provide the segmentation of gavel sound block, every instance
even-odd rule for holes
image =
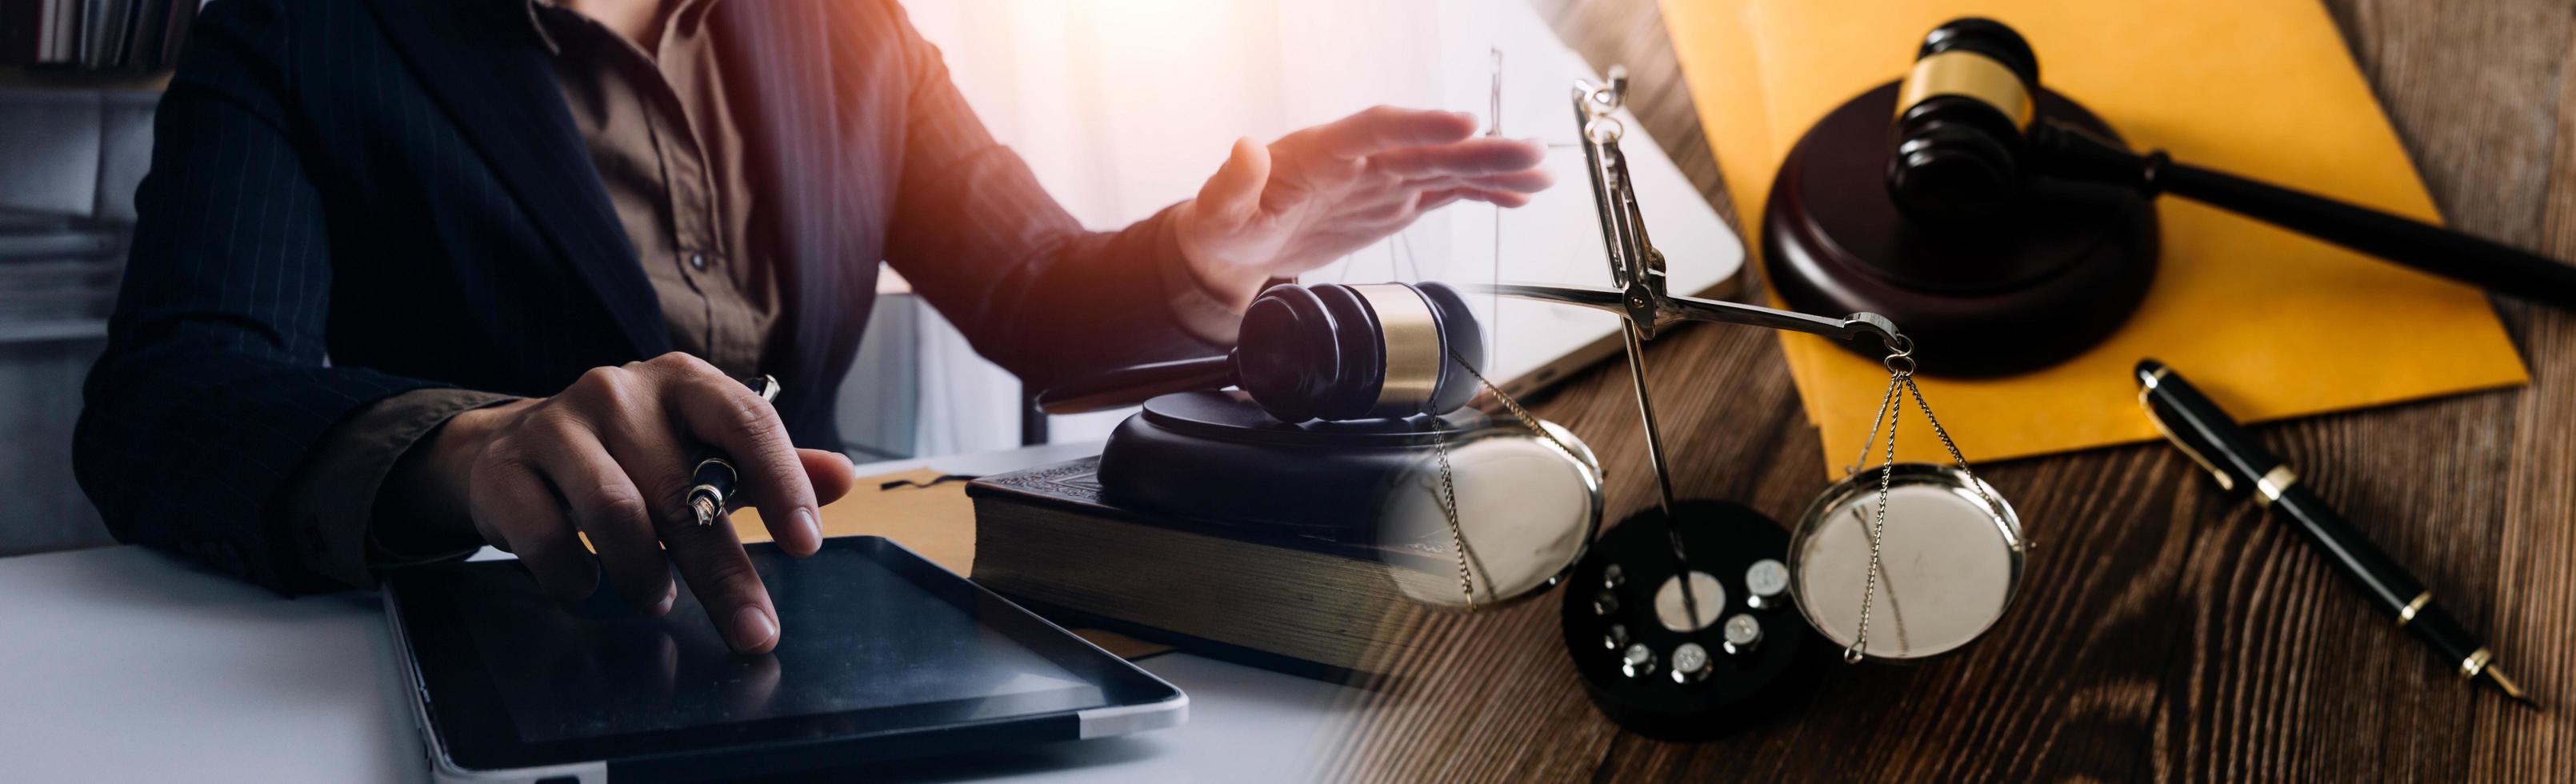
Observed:
[[[1767,273],[1790,309],[1814,313],[1878,312],[1904,324],[1926,373],[1985,377],[2024,371],[2068,359],[2104,339],[2135,311],[2154,277],[2158,248],[2157,220],[2150,198],[2122,187],[2053,178],[2029,178],[2017,209],[1981,218],[1916,220],[1899,208],[1888,189],[1890,118],[1894,117],[1901,83],[1894,80],[1844,103],[1809,130],[1786,156],[1770,193],[1761,231]],[[2119,138],[2099,118],[2059,94],[2041,89],[2035,101],[2037,115],[2070,124],[2110,141]]]
[[[2176,161],[2161,151],[2134,153],[2099,118],[2042,86],[2038,59],[2020,34],[1993,19],[1963,18],[1938,26],[1921,41],[1912,71],[1841,106],[1809,131],[1786,158],[1770,198],[1762,237],[1775,286],[1794,309],[1816,312],[1877,312],[1906,325],[1921,347],[1917,357],[1926,372],[1956,375],[2006,374],[2054,364],[2098,342],[2134,312],[2153,276],[2157,241],[2150,199],[2167,194],[2227,210],[2397,263],[2543,304],[2576,308],[2576,265],[2396,215]]]

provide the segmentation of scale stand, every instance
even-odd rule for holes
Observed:
[[[1900,353],[1912,346],[1885,317],[1866,312],[1838,319],[1667,293],[1664,256],[1650,244],[1619,144],[1624,126],[1618,118],[1628,81],[1623,67],[1612,67],[1607,85],[1577,80],[1571,94],[1604,236],[1613,289],[1502,283],[1462,287],[1484,293],[1599,309],[1621,315],[1625,352],[1658,491],[1658,507],[1632,517],[1605,533],[1576,566],[1561,611],[1565,643],[1597,707],[1624,727],[1652,737],[1687,739],[1721,734],[1765,713],[1798,678],[1787,678],[1814,658],[1800,655],[1815,633],[1789,608],[1788,535],[1778,523],[1738,504],[1675,497],[1647,381],[1642,348],[1663,327],[1685,321],[1712,321],[1815,334],[1846,341],[1872,338]]]

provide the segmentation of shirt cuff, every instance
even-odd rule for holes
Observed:
[[[433,552],[403,552],[384,546],[376,535],[376,524],[418,524],[394,514],[380,521],[376,513],[377,494],[397,463],[412,447],[461,412],[515,399],[507,395],[445,388],[415,390],[378,401],[336,425],[310,457],[304,472],[287,490],[289,518],[306,546],[299,551],[312,571],[351,586],[373,585],[375,569],[463,557],[480,545],[463,543]]]
[[[1167,208],[1150,219],[1159,224],[1156,228],[1155,253],[1166,299],[1179,325],[1191,336],[1218,346],[1232,346],[1236,344],[1243,311],[1231,306],[1191,269],[1178,244],[1175,208]],[[1262,285],[1264,289],[1272,285],[1293,280],[1273,279]]]

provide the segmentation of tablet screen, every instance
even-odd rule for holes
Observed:
[[[570,609],[546,599],[526,571],[513,561],[453,564],[395,575],[396,601],[450,753],[504,768],[723,744],[838,737],[1096,708],[1153,696],[1116,671],[1130,667],[889,543],[835,540],[814,556],[795,560],[764,544],[749,548],[779,612],[783,638],[774,652],[757,657],[730,651],[684,583],[671,613],[647,617],[606,590]]]
[[[521,740],[537,742],[1042,692],[1062,692],[1063,703],[1088,707],[1104,704],[1098,690],[855,550],[827,550],[767,578],[785,635],[771,656],[734,655],[685,585],[671,613],[658,619],[635,611],[607,590],[569,612],[534,591],[531,578],[522,570],[481,570],[455,588],[482,621],[467,628]]]

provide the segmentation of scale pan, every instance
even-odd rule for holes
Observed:
[[[1557,424],[1540,421],[1552,440],[1536,437],[1519,424],[1507,421],[1449,437],[1445,457],[1458,509],[1456,539],[1463,540],[1475,608],[1489,608],[1539,595],[1564,580],[1599,531],[1603,502],[1598,462],[1585,444]],[[1458,552],[1442,500],[1442,464],[1437,455],[1427,455],[1388,489],[1377,524],[1378,542],[1399,595],[1412,602],[1447,609],[1469,609],[1469,591],[1460,581]]]
[[[2022,574],[2026,545],[2015,513],[1989,485],[1951,466],[1925,463],[1897,463],[1890,470],[1878,582],[1869,604],[1869,636],[1863,654],[1875,661],[1911,661],[1937,656],[1967,645],[1993,625],[2010,604]],[[1796,604],[1811,626],[1835,645],[1848,649],[1856,640],[1871,549],[1870,527],[1879,503],[1880,469],[1870,468],[1837,482],[1818,497],[1798,521],[1790,544],[1789,563]]]

